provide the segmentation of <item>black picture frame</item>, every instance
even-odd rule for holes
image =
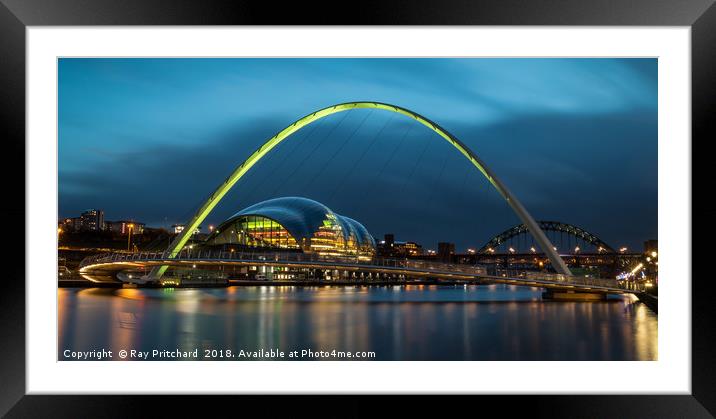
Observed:
[[[192,414],[247,411],[258,408],[273,416],[284,413],[296,414],[305,411],[321,415],[349,416],[372,415],[374,411],[405,417],[413,412],[444,414],[459,402],[476,411],[491,403],[506,414],[582,417],[711,417],[716,414],[716,358],[711,355],[716,331],[713,281],[696,263],[707,259],[708,246],[686,243],[692,250],[692,387],[690,395],[614,395],[484,396],[436,401],[424,396],[411,396],[410,400],[376,404],[384,400],[358,399],[354,396],[335,396],[329,399],[330,407],[312,395],[280,403],[271,396],[262,396],[249,401],[243,396],[54,396],[26,395],[25,356],[25,264],[32,249],[26,249],[24,232],[18,225],[33,222],[25,216],[25,184],[18,180],[25,171],[25,123],[25,31],[27,26],[110,25],[321,25],[597,25],[687,26],[691,28],[692,86],[692,190],[699,190],[700,183],[710,182],[711,162],[705,147],[715,138],[713,116],[716,109],[716,7],[711,0],[666,1],[662,0],[612,1],[608,0],[536,1],[507,0],[497,1],[443,0],[438,2],[416,1],[366,1],[356,4],[323,6],[314,2],[234,2],[225,4],[204,1],[18,0],[0,0],[0,88],[3,149],[6,158],[2,166],[4,193],[6,197],[0,210],[9,232],[3,241],[5,260],[0,302],[0,412],[8,417],[145,417],[152,407],[161,406],[161,417]],[[698,226],[693,238],[710,237],[715,227],[706,219],[716,214],[716,207],[708,202],[709,192],[692,198],[692,225]],[[640,377],[614,377],[620,380]]]

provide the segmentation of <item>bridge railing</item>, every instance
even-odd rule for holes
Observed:
[[[425,260],[382,258],[367,258],[355,256],[322,255],[317,253],[277,252],[268,253],[194,249],[183,249],[173,259],[201,262],[218,261],[229,261],[267,263],[275,262],[308,264],[313,263],[373,267],[393,269],[451,274],[463,274],[473,276],[485,276],[509,278],[587,286],[613,288],[634,291],[642,291],[641,285],[617,280],[584,276],[573,276],[551,273],[509,269],[490,268],[480,265],[454,264]],[[131,254],[121,253],[105,253],[85,258],[80,264],[80,268],[96,264],[121,262],[170,260],[163,252],[140,252]]]
[[[569,276],[561,274],[543,273],[541,272],[525,271],[523,276],[527,279],[542,280],[547,280],[555,282],[561,282],[578,285],[587,286],[613,288],[630,289],[627,283],[614,279],[591,277],[593,276]]]
[[[184,250],[176,255],[174,259],[199,261],[204,260],[268,261],[285,262],[329,262],[402,268],[425,269],[447,269],[455,271],[462,271],[472,273],[485,271],[485,267],[474,265],[450,264],[428,261],[405,259],[373,258],[364,258],[356,256],[341,256],[300,253],[294,252],[261,253],[247,252],[209,251],[204,250],[190,251]],[[108,253],[87,257],[81,262],[80,266],[86,266],[99,263],[105,263],[123,261],[131,261],[160,260],[169,259],[161,252],[140,252],[131,254],[113,253]]]

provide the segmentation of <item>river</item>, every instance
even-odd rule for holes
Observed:
[[[559,302],[543,300],[541,289],[503,285],[459,286],[410,285],[406,286],[305,287],[287,286],[236,286],[224,288],[130,289],[86,288],[59,288],[58,293],[58,360],[93,359],[92,355],[103,351],[105,359],[120,360],[268,360],[357,360],[657,360],[657,315],[633,297],[616,297],[602,302]]]

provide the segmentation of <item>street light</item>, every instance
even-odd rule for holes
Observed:
[[[131,241],[131,237],[134,226],[134,224],[130,223],[131,224],[127,224],[128,232],[128,245],[127,249],[129,252],[131,248],[130,245]]]
[[[644,265],[641,263],[640,263],[630,271],[631,276],[632,275],[635,275],[638,271],[642,269]]]

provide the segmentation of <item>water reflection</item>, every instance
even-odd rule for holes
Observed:
[[[603,302],[542,302],[540,289],[497,285],[486,286],[314,287],[234,287],[223,289],[59,289],[59,360],[64,349],[76,351],[113,350],[116,360],[119,349],[154,350],[228,349],[253,351],[274,348],[285,352],[302,349],[352,351],[374,351],[379,360],[657,360],[657,316],[645,306],[632,298],[626,297]]]

